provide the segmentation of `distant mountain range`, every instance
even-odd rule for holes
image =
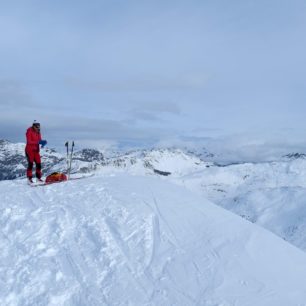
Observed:
[[[115,152],[105,155],[97,149],[84,148],[84,149],[77,151],[73,154],[72,173],[86,173],[99,170],[109,171],[112,169],[124,169],[132,172],[137,170],[137,172],[158,174],[161,175],[181,175],[215,165],[216,166],[228,166],[234,164],[219,164],[216,156],[212,153],[206,151],[205,148],[198,150],[192,150],[185,148],[176,148],[158,149],[136,150],[123,153]],[[0,180],[8,180],[25,177],[27,163],[24,151],[25,147],[25,143],[13,143],[6,140],[0,140]],[[65,172],[67,167],[66,158],[66,154],[60,153],[53,149],[47,147],[41,150],[43,169],[44,176],[56,171]],[[287,161],[299,159],[306,159],[306,154],[300,153],[291,153],[280,157],[279,161]]]
[[[27,165],[27,161],[25,155],[25,144],[21,143],[12,143],[5,140],[0,140],[0,180],[6,180],[19,178],[25,176],[25,172]],[[83,149],[83,150],[76,152],[73,157],[74,162],[73,167],[73,172],[88,172],[94,170],[99,165],[104,165],[104,158],[102,153],[96,150],[88,149]],[[66,157],[52,149],[46,148],[41,150],[41,154],[43,167],[43,172],[46,174],[56,171],[66,171]]]
[[[125,169],[132,172],[136,170],[145,173],[149,173],[162,175],[179,174],[200,168],[212,165],[212,162],[203,161],[205,157],[212,157],[213,155],[203,150],[201,153],[188,150],[183,150],[175,148],[163,149],[139,150],[132,151],[125,153],[114,153],[106,158],[103,153],[95,149],[84,148],[83,150],[77,151],[73,154],[72,173],[86,173],[98,170]],[[27,162],[24,151],[25,147],[25,143],[12,143],[6,140],[0,140],[0,180],[8,180],[25,177]],[[41,152],[44,176],[56,171],[66,172],[67,164],[66,154],[62,154],[53,149],[43,148]]]

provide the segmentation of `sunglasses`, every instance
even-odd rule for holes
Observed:
[[[35,124],[32,126],[38,129],[40,129],[40,125],[36,124]]]

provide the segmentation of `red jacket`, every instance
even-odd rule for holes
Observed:
[[[36,132],[32,127],[27,128],[26,137],[27,142],[25,150],[28,152],[30,151],[33,152],[39,152],[39,141],[42,139],[41,136],[40,132]]]

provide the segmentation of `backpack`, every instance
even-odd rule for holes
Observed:
[[[58,182],[67,181],[67,175],[66,175],[63,173],[57,172],[53,172],[53,173],[47,176],[45,182],[47,184],[55,183]]]

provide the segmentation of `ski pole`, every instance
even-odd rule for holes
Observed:
[[[72,164],[73,151],[74,145],[74,141],[72,141],[72,144],[70,156],[70,163],[69,168],[68,178],[69,180],[70,176]]]
[[[69,172],[69,144],[68,140],[65,144],[67,151],[66,164],[67,162],[67,175]]]

